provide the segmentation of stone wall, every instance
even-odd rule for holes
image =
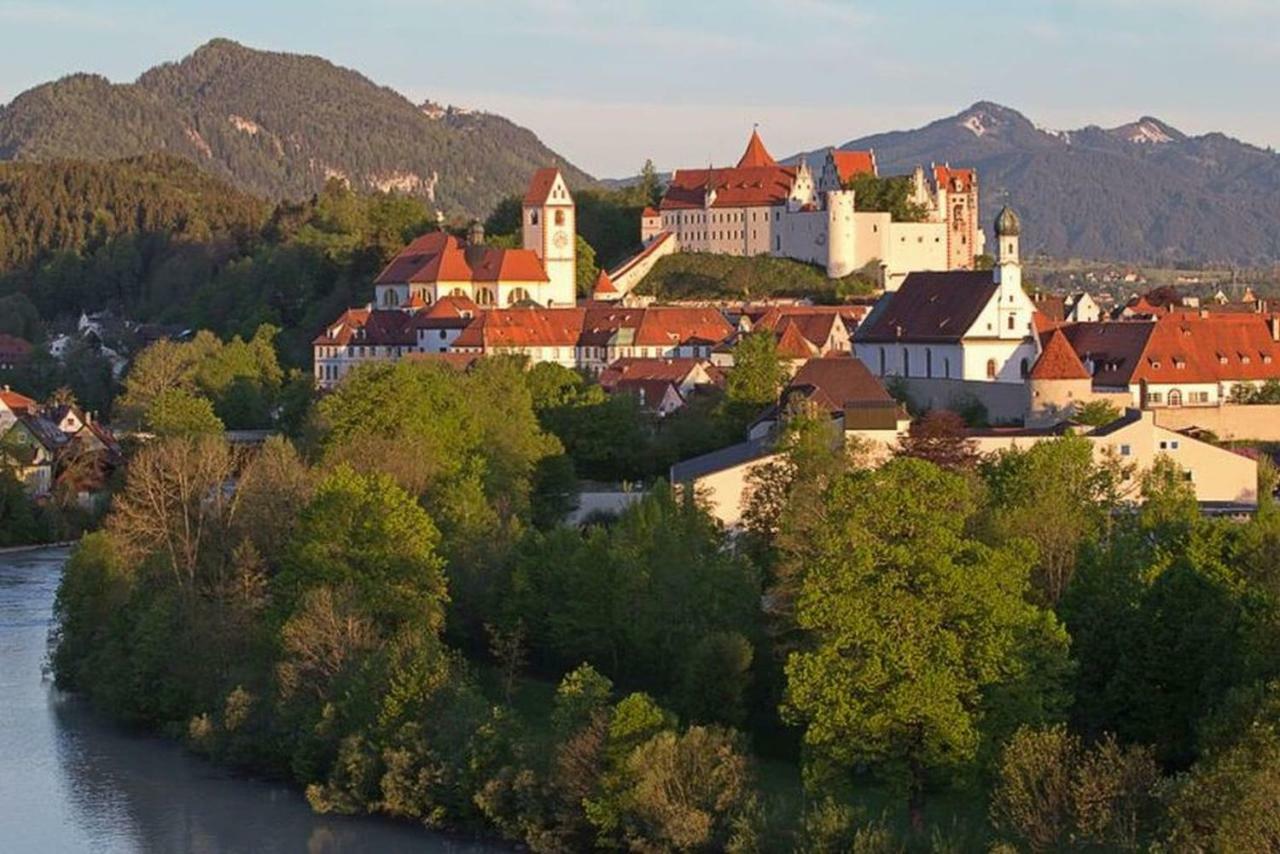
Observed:
[[[904,385],[913,405],[927,409],[961,409],[966,401],[976,399],[986,407],[990,424],[1022,423],[1029,409],[1029,393],[1026,384],[959,380],[955,379],[931,379],[915,377],[888,380],[892,383],[898,382]]]
[[[1237,405],[1225,404],[1220,406],[1200,407],[1163,408],[1153,409],[1157,425],[1173,430],[1181,430],[1194,427],[1211,431],[1221,440],[1232,440],[1280,441],[1280,405]]]

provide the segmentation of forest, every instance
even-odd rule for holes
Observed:
[[[210,418],[227,411],[228,369],[182,378],[183,406],[158,403],[173,388],[130,378],[123,397],[144,413],[212,409],[163,422],[160,438],[137,451],[104,524],[74,551],[57,598],[56,681],[120,720],[167,733],[217,761],[295,782],[320,812],[368,813],[517,841],[537,851],[622,850],[847,851],[1271,850],[1280,838],[1280,681],[1280,511],[1267,499],[1248,522],[1203,517],[1182,473],[1164,463],[1143,475],[1140,506],[1118,461],[1095,462],[1087,442],[1072,436],[984,459],[947,430],[922,429],[877,468],[858,446],[833,447],[824,426],[803,409],[789,413],[778,458],[752,475],[745,531],[725,532],[687,491],[656,482],[630,510],[574,528],[561,521],[574,502],[575,465],[564,420],[596,418],[568,377],[492,357],[464,372],[432,363],[369,365],[297,416],[294,433],[252,452],[226,446]],[[729,392],[742,403],[772,381],[763,366]],[[220,361],[243,365],[256,346],[250,340]]]

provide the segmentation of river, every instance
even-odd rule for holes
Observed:
[[[499,848],[447,838],[416,827],[370,818],[316,816],[296,790],[283,785],[240,778],[194,756],[174,742],[122,730],[89,710],[81,701],[57,691],[44,670],[53,602],[67,548],[0,554],[0,852],[149,852],[215,854],[226,852],[301,852],[312,854],[345,854],[349,852],[487,852]]]

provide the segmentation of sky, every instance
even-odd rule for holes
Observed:
[[[1018,109],[1042,127],[1114,126],[1151,114],[1188,133],[1220,131],[1255,144],[1280,148],[1280,115],[1273,86],[1280,77],[1280,0],[906,0],[427,0],[310,0],[306,2],[175,0],[152,4],[133,0],[0,0],[0,104],[36,84],[81,70],[128,82],[153,64],[179,59],[213,37],[229,37],[252,47],[320,55],[407,95],[500,113],[530,128],[571,162],[602,178],[634,174],[648,157],[661,169],[734,161],[755,123],[775,156],[836,144],[871,133],[917,127],[986,99]]]

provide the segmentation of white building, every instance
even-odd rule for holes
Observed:
[[[818,178],[805,160],[792,167],[777,164],[754,130],[744,153],[734,168],[676,169],[657,211],[645,210],[640,233],[646,245],[668,234],[675,238],[670,250],[747,256],[769,254],[821,265],[830,277],[840,278],[874,263],[884,289],[893,291],[908,272],[922,270],[970,269],[983,246],[981,230],[976,226],[977,182],[973,171],[935,167],[932,192],[926,187],[923,170],[917,170],[913,193],[927,213],[924,222],[894,222],[888,213],[855,211],[855,194],[844,185],[860,172],[876,173],[873,153],[829,150]]]
[[[999,255],[993,271],[918,272],[909,274],[896,292],[885,294],[854,336],[854,353],[875,375],[1004,383],[1023,383],[1036,359],[1039,345],[1033,329],[1034,305],[1023,289],[1018,245],[1020,225],[1015,214],[1005,207],[995,221]]]

